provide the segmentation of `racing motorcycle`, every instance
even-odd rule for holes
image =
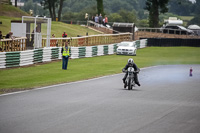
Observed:
[[[124,87],[125,89],[128,85],[128,90],[132,90],[133,87],[135,87],[135,75],[134,74],[138,72],[135,72],[133,67],[129,67],[128,70],[121,70],[125,73],[128,72],[128,74],[124,84]]]

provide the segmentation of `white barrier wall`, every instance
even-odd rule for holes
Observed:
[[[48,62],[54,60],[62,59],[61,49],[63,49],[60,47],[50,47],[46,48],[38,49],[22,51],[14,52],[0,52],[0,68],[9,68],[13,67],[24,66],[33,64],[41,62]],[[75,47],[70,47],[70,54],[72,59],[88,57],[100,56],[105,55],[115,54],[117,48],[117,44],[111,44],[109,45],[101,45],[95,46]],[[146,47],[147,43],[147,40],[145,39],[137,41],[136,42],[137,48],[142,48]]]

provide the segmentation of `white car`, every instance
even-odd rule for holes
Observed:
[[[118,46],[117,51],[117,55],[132,55],[136,56],[136,50],[137,50],[136,46],[135,41],[131,42],[122,42],[117,45]]]

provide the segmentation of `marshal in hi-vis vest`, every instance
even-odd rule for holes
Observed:
[[[69,46],[67,51],[65,46],[63,47],[63,51],[62,55],[65,56],[70,56],[69,51]]]

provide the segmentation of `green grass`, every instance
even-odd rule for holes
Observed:
[[[189,21],[190,21],[195,17],[193,16],[179,16],[182,21],[183,19],[183,24],[186,28],[187,26]]]
[[[11,32],[11,20],[21,20],[21,18],[11,17],[4,16],[0,16],[0,22],[1,20],[2,24],[0,24],[0,30],[1,30],[3,35],[6,35],[10,30]]]
[[[5,13],[8,14],[8,13],[12,13],[17,12],[20,16],[20,14],[25,15],[29,15],[27,13],[20,9],[15,7],[15,6],[3,4],[0,5],[1,10],[0,13],[1,15],[5,15]]]
[[[195,17],[193,16],[179,16],[182,20],[189,21],[193,19]]]
[[[9,5],[0,4],[0,22],[1,20],[2,24],[0,24],[0,30],[1,30],[3,35],[6,35],[10,30],[11,32],[11,20],[21,20],[22,18],[22,16],[28,16],[30,15],[20,9],[13,6]],[[94,31],[87,28],[79,25],[69,24],[64,24],[66,23],[52,21],[51,30],[51,35],[54,34],[55,34],[57,38],[62,37],[63,32],[65,31],[68,35],[70,37],[77,37],[77,35],[85,36],[87,31],[89,34],[90,35],[95,35],[100,33],[95,31]],[[42,25],[42,31],[45,31],[45,34],[47,30],[44,28],[48,25]],[[33,30],[32,28],[31,31]]]
[[[52,24],[51,33],[56,35],[56,37],[62,37],[63,32],[65,31],[68,35],[68,37],[77,37],[77,35],[85,36],[87,31],[89,35],[96,35],[101,33],[88,29],[87,27],[78,25],[70,24],[66,24],[61,22],[57,22],[53,21]]]
[[[137,56],[133,56],[111,55],[89,58],[74,59],[69,61],[68,70],[66,71],[61,69],[62,62],[60,61],[44,64],[38,64],[33,66],[9,69],[0,69],[0,76],[1,77],[0,84],[0,93],[4,93],[9,92],[21,90],[34,88],[43,86],[69,82],[92,78],[107,75],[113,74],[120,73],[122,69],[125,65],[128,59],[128,58],[132,57],[140,68],[151,66],[159,65],[176,64],[200,64],[200,48],[192,47],[148,47],[150,48],[139,49],[137,52]]]
[[[61,22],[57,22],[53,21],[51,27],[51,34],[55,34],[57,38],[61,38],[64,31],[68,34],[68,37],[77,37],[77,35],[85,36],[87,31],[89,34],[90,35],[95,35],[99,34],[98,32],[94,31],[82,26],[78,25],[70,24],[66,24]],[[21,18],[11,17],[4,16],[0,16],[0,21],[2,21],[2,24],[0,24],[0,30],[2,31],[3,35],[6,35],[10,30],[11,32],[11,20],[21,20]],[[43,28],[46,26],[42,26]],[[47,31],[45,30],[47,29],[43,30],[43,31]]]

